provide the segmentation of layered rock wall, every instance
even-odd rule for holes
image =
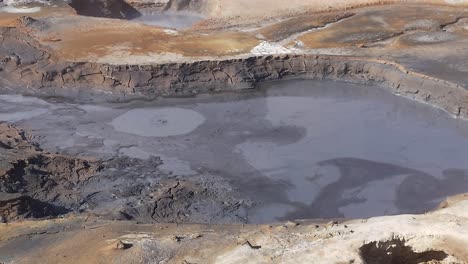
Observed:
[[[16,84],[14,88],[31,92],[44,90],[63,91],[68,89],[91,90],[100,90],[118,95],[135,95],[151,98],[162,96],[184,96],[202,93],[241,90],[254,88],[258,82],[292,78],[315,79],[331,79],[380,84],[394,92],[407,97],[432,104],[460,117],[468,117],[468,91],[456,84],[407,70],[402,66],[393,62],[348,56],[304,55],[259,56],[234,59],[146,65],[113,65],[83,62],[69,62],[61,61],[46,51],[31,39],[25,36],[17,37],[22,34],[14,29],[2,29],[2,46],[0,50],[0,75],[5,83]]]

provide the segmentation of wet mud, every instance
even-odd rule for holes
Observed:
[[[86,184],[74,186],[77,203],[66,202],[63,198],[42,200],[67,209],[71,212],[90,213],[106,218],[127,219],[144,222],[239,223],[269,223],[278,221],[311,218],[360,218],[407,213],[422,213],[432,209],[448,196],[466,192],[468,188],[468,168],[464,160],[468,147],[468,125],[465,120],[454,119],[442,110],[397,96],[379,87],[332,81],[293,81],[264,83],[257,92],[211,95],[200,95],[194,98],[168,98],[151,101],[138,101],[89,105],[57,100],[44,100],[12,95],[0,95],[1,120],[12,123],[31,132],[42,149],[74,157],[96,157],[100,168]]]

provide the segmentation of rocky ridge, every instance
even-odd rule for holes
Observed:
[[[76,197],[76,187],[86,182],[100,170],[100,164],[96,161],[50,153],[43,150],[26,136],[25,132],[5,123],[0,123],[0,173],[0,221],[7,222],[24,218],[42,218],[67,213],[67,209],[60,205],[54,205],[54,201],[62,200],[64,204],[73,202]]]
[[[91,86],[96,91],[110,92],[118,97],[134,97],[155,98],[161,96],[184,96],[202,93],[253,89],[258,82],[290,78],[317,79],[333,79],[364,83],[377,83],[397,94],[431,104],[459,117],[468,117],[468,94],[465,88],[460,85],[408,70],[396,63],[379,59],[365,58],[350,56],[302,54],[270,55],[218,60],[146,65],[115,65],[86,62],[71,62],[61,61],[19,30],[12,28],[2,28],[2,45],[0,49],[0,74],[6,86],[22,92],[65,95],[71,91],[90,91]]]

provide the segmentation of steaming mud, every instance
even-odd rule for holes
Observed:
[[[132,20],[132,21],[152,26],[167,27],[165,28],[183,29],[189,28],[197,22],[203,19],[203,16],[191,13],[185,12],[158,12],[154,13],[144,13],[140,16]]]
[[[12,6],[7,6],[1,7],[0,5],[0,15],[2,12],[7,13],[16,13],[27,14],[36,13],[40,11],[41,11],[41,7],[29,7],[31,8],[24,7],[20,7],[20,8]]]
[[[101,158],[130,157],[145,160],[154,156],[162,158],[163,168],[169,174],[190,178],[205,172],[227,179],[232,189],[241,192],[246,199],[255,202],[241,205],[245,210],[247,223],[265,223],[288,219],[345,217],[356,218],[406,213],[420,213],[431,209],[447,196],[468,191],[468,125],[466,121],[454,119],[444,112],[429,106],[393,95],[377,87],[330,81],[283,81],[264,85],[257,93],[208,95],[185,99],[163,99],[152,102],[138,102],[96,105],[83,105],[61,102],[47,102],[36,99],[6,95],[0,97],[1,120],[12,122],[35,133],[43,149],[81,156],[96,156]]]

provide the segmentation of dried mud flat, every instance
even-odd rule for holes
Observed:
[[[77,2],[7,1],[0,6],[0,217],[0,263],[431,263],[468,263],[467,206],[466,192],[468,169],[463,162],[468,112],[468,10],[465,1],[430,1],[409,3],[361,1],[333,1],[329,3],[292,1],[286,8],[281,0],[258,8],[262,1],[81,1]],[[389,92],[442,109],[431,110],[402,99],[381,99],[393,96]],[[340,129],[350,131],[347,136],[333,137]],[[367,130],[350,132],[355,124]],[[385,89],[385,95],[367,89]],[[274,82],[289,79],[307,79],[302,81]],[[459,118],[448,122],[448,115]]]

